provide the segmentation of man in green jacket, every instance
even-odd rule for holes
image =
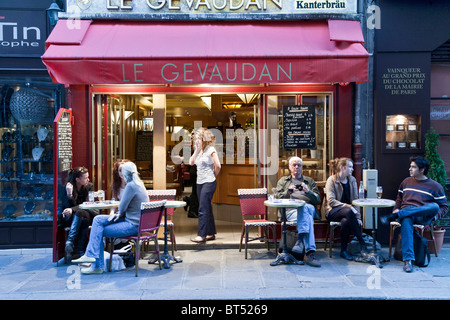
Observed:
[[[311,266],[320,267],[321,265],[315,258],[316,244],[315,246],[314,227],[315,205],[319,204],[321,200],[318,188],[315,181],[309,177],[303,176],[302,171],[302,159],[298,157],[291,157],[289,160],[289,169],[291,174],[280,179],[277,184],[276,193],[276,198],[290,198],[302,200],[306,202],[305,206],[297,208],[288,208],[286,211],[286,217],[288,221],[297,222],[298,240],[292,249],[294,253],[302,254],[304,247],[306,254],[305,263]]]

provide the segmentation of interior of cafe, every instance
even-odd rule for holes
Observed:
[[[242,220],[237,189],[266,186],[270,194],[280,177],[289,174],[287,160],[290,156],[297,155],[302,157],[304,174],[313,178],[320,187],[324,186],[328,173],[327,164],[333,152],[333,92],[322,91],[281,94],[247,94],[227,93],[221,94],[187,93],[167,94],[165,113],[166,131],[165,135],[166,173],[166,189],[176,189],[177,199],[181,200],[185,197],[189,197],[195,182],[191,178],[192,171],[189,165],[189,152],[185,153],[181,147],[184,140],[189,146],[192,131],[199,126],[210,128],[216,136],[215,144],[223,167],[217,179],[217,188],[213,198],[213,209],[218,231],[216,242],[239,243]],[[95,162],[109,165],[95,166],[101,169],[93,172],[93,181],[103,181],[104,185],[97,186],[110,192],[109,187],[112,168],[112,163],[118,159],[129,159],[135,162],[147,189],[154,189],[153,181],[154,173],[161,169],[154,164],[153,157],[154,147],[161,144],[154,140],[155,113],[153,95],[144,93],[135,94],[121,93],[93,94],[92,135],[98,137],[94,153]],[[311,105],[315,144],[314,148],[296,149],[283,148],[283,108],[287,105]],[[189,239],[196,237],[197,227],[197,219],[188,217],[188,208],[177,208],[173,218],[178,244],[189,243]],[[269,218],[277,221],[277,212],[269,210]],[[270,155],[272,163],[264,163],[262,154]]]

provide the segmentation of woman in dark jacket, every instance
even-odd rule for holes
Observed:
[[[85,249],[88,229],[91,224],[94,217],[98,214],[98,210],[85,210],[79,209],[79,205],[88,200],[89,191],[93,191],[94,188],[93,184],[89,182],[89,174],[87,169],[83,167],[77,167],[72,169],[69,176],[69,180],[65,187],[65,191],[62,195],[62,199],[63,209],[61,218],[63,226],[70,226],[70,230],[65,245],[65,251],[67,262],[71,261],[76,240],[79,254],[82,255]]]

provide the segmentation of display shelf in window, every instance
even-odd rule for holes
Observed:
[[[0,128],[0,222],[25,221],[39,221],[52,220],[53,186],[53,137],[51,125],[30,124],[24,125],[16,124],[12,127]]]
[[[390,152],[399,152],[418,151],[421,147],[421,115],[401,114],[397,114],[395,115],[387,115],[385,123],[385,137],[384,150]]]

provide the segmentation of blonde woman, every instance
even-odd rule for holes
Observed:
[[[197,165],[197,194],[199,202],[198,217],[198,234],[196,238],[192,239],[193,242],[202,243],[208,240],[214,240],[215,238],[216,230],[211,201],[216,188],[216,178],[220,171],[221,165],[216,150],[214,146],[215,138],[211,131],[205,128],[199,128],[194,135],[194,152],[189,161],[190,165]]]
[[[132,162],[127,162],[122,165],[122,173],[126,182],[126,186],[121,199],[117,213],[110,215],[97,215],[94,219],[91,230],[89,243],[85,255],[71,262],[78,264],[85,263],[92,263],[90,268],[81,269],[81,273],[86,274],[99,274],[103,273],[104,267],[104,252],[103,237],[119,237],[132,236],[137,234],[140,220],[141,208],[141,203],[150,201],[144,185],[139,176],[136,165]]]
[[[361,250],[366,250],[365,243],[362,237],[361,230],[362,223],[359,208],[352,206],[352,201],[358,198],[358,191],[356,179],[352,176],[353,168],[353,163],[351,159],[347,158],[336,158],[330,162],[330,167],[334,174],[328,178],[325,186],[326,200],[326,216],[329,221],[341,222],[341,249],[340,256],[347,260],[353,260],[353,258],[347,251],[347,245],[351,231],[356,236],[361,246]]]

